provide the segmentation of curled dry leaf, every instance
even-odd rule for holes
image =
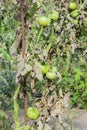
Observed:
[[[64,108],[68,108],[70,105],[69,106],[70,97],[71,93],[69,91],[68,94],[67,92],[62,100],[62,105]]]
[[[25,64],[25,67],[21,74],[22,76],[26,74],[32,70],[32,66],[28,64]]]
[[[58,116],[60,113],[62,109],[62,105],[60,100],[55,103],[53,109],[52,107],[51,115],[54,116]]]
[[[43,80],[43,76],[40,68],[40,64],[36,59],[35,62],[34,69],[35,73],[35,77],[39,80],[42,81]]]
[[[26,60],[20,57],[19,61],[18,66],[16,77],[16,81],[18,84],[19,80],[20,82],[21,76],[23,76],[32,70],[32,69],[31,65],[28,64],[24,61]]]
[[[61,87],[59,90],[59,95],[62,99],[63,97],[63,93]]]
[[[57,73],[57,77],[59,78],[58,82],[60,82],[62,79],[61,75],[58,71]]]

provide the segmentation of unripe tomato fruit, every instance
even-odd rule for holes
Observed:
[[[52,70],[51,71],[55,73],[57,73],[57,67],[56,66],[52,66]]]
[[[55,10],[53,10],[49,15],[48,17],[51,19],[56,20],[54,21],[58,20],[59,16],[59,13]]]
[[[75,10],[73,11],[72,11],[70,15],[72,18],[76,18],[79,14],[79,10]]]
[[[51,80],[56,78],[56,73],[51,71],[50,71],[46,73],[46,77],[49,79],[51,79]]]
[[[74,3],[73,1],[69,3],[69,7],[67,7],[71,10],[72,10],[76,9],[77,5],[75,1]]]
[[[45,16],[42,16],[38,18],[38,21],[39,25],[43,26],[47,26],[50,25],[51,21],[50,18],[49,18]]]
[[[50,65],[41,65],[41,71],[44,75],[45,74],[49,71],[50,67]]]
[[[39,109],[38,109],[35,107],[29,107],[27,110],[27,114],[28,118],[33,119],[31,120],[35,120],[39,117],[40,113]]]

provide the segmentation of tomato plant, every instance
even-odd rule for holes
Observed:
[[[56,20],[54,21],[58,20],[59,16],[59,13],[55,10],[53,10],[49,15],[48,17],[51,19]]]
[[[51,71],[50,71],[46,73],[46,77],[49,79],[51,79],[51,80],[56,78],[56,73]]]
[[[39,117],[40,113],[39,109],[38,109],[35,107],[29,107],[27,110],[27,115],[30,119],[35,120]]]
[[[49,71],[50,67],[50,65],[41,65],[41,70],[43,74],[45,74]]]
[[[38,21],[39,25],[43,26],[47,26],[50,25],[51,21],[49,17],[43,16],[42,16],[38,18]]]
[[[75,1],[74,3],[73,1],[69,3],[69,9],[72,10],[76,9],[77,5]]]

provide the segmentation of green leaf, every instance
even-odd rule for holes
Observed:
[[[37,9],[37,3],[34,3],[30,10],[29,15],[30,17],[34,17],[33,16]]]
[[[9,85],[6,79],[2,76],[0,76],[0,80],[1,80],[8,86]]]
[[[84,84],[85,86],[84,82],[80,81],[82,82],[78,85],[77,85],[75,89],[79,90],[80,89],[84,88]]]
[[[82,95],[83,96],[87,96],[87,90],[85,90]]]
[[[2,48],[0,48],[0,53],[2,53],[4,58],[8,61],[11,61],[11,58],[9,54]]]

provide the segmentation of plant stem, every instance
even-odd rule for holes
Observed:
[[[42,25],[38,34],[37,38],[33,52],[33,56],[36,48],[37,50],[39,40],[40,40],[41,35],[43,31],[43,28]]]
[[[55,40],[54,30],[53,26],[51,30],[50,42],[47,47],[46,52],[48,53],[52,46],[54,40]]]
[[[14,102],[14,119],[16,127],[17,129],[20,125],[18,118],[18,110],[19,106],[18,108],[17,98],[20,90],[20,86],[18,86],[14,94],[13,100]]]
[[[43,27],[41,26],[39,33],[37,37],[37,39],[36,44],[37,44],[43,31]]]
[[[43,1],[39,0],[38,1],[42,7],[43,9],[43,10],[47,12],[48,11],[46,7],[42,2]]]
[[[52,44],[52,42],[50,42],[47,47],[46,52],[48,53],[51,48]]]
[[[70,66],[70,57],[71,59],[70,55],[70,51],[68,49],[66,52],[67,56],[66,63],[66,71],[68,71]]]

